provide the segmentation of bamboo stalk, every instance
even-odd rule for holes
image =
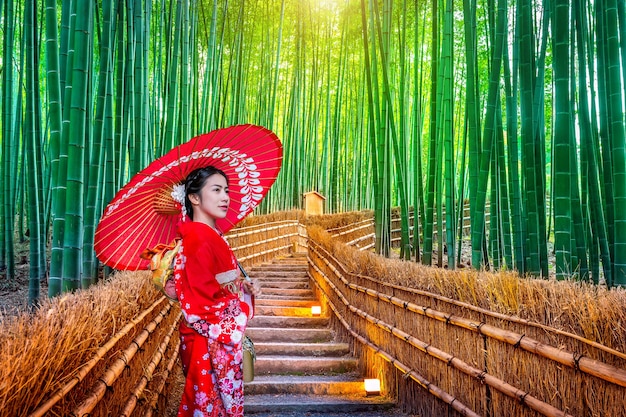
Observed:
[[[91,412],[94,408],[104,396],[108,387],[112,385],[117,379],[125,368],[131,361],[136,353],[172,308],[172,304],[168,303],[160,312],[133,340],[130,344],[104,373],[97,381],[91,393],[76,407],[72,413],[73,416],[84,416]]]
[[[152,379],[154,370],[155,370],[161,361],[170,342],[172,334],[175,332],[182,314],[180,310],[178,314],[164,336],[163,340],[153,355],[150,362],[145,369],[144,373],[137,384],[134,391],[130,395],[128,400],[120,416],[130,416],[135,408],[138,400],[143,393],[147,385]],[[176,351],[174,351],[174,357],[177,356]]]
[[[149,308],[145,310],[138,316],[128,323],[106,343],[98,349],[95,355],[79,369],[74,377],[70,381],[53,393],[47,401],[32,412],[28,417],[41,417],[55,405],[59,401],[65,397],[69,391],[82,381],[94,367],[115,345],[120,339],[126,335],[149,314],[162,303],[168,299],[164,296],[152,304]]]

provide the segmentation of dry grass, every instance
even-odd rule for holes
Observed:
[[[415,384],[408,382],[406,371],[393,369],[396,362],[416,371],[425,379],[480,415],[509,415],[524,416],[551,415],[626,416],[623,404],[624,388],[615,381],[623,381],[626,346],[626,290],[608,289],[580,282],[524,279],[511,272],[494,273],[464,269],[452,271],[404,261],[384,258],[343,244],[318,225],[307,228],[309,237],[314,243],[311,258],[324,279],[314,276],[321,293],[339,310],[338,314],[348,323],[348,327],[374,345],[371,349],[351,342],[355,356],[359,357],[362,372],[368,376],[380,375],[405,410],[425,415],[448,415],[441,401],[425,393],[423,385],[415,395]],[[597,368],[577,369],[577,358],[596,362]],[[344,327],[333,321],[333,327],[342,338],[352,339]],[[428,315],[419,308],[409,311],[405,303],[428,307]],[[390,355],[387,363],[380,365],[380,351]],[[327,252],[334,258],[329,265],[320,259]],[[340,290],[342,299],[334,293],[326,279]],[[490,379],[489,386],[479,377],[483,370]],[[336,276],[336,269],[349,281],[349,286]],[[388,295],[396,296],[397,304],[386,302]],[[525,400],[521,402],[514,392],[523,393]],[[467,325],[461,327],[454,323],[466,320]],[[391,326],[396,328],[394,337],[389,336]],[[487,325],[481,334],[479,322]],[[350,307],[344,306],[341,300],[348,300]],[[512,343],[522,341],[522,347]],[[447,358],[454,358],[454,365]]]
[[[109,280],[87,290],[43,301],[41,307],[34,314],[22,313],[16,316],[0,318],[0,384],[0,408],[7,415],[18,416],[25,415],[44,400],[48,395],[67,382],[83,364],[91,358],[97,350],[129,321],[154,302],[159,296],[147,279],[138,279],[137,275],[142,273],[123,272],[116,274]]]
[[[326,230],[338,228],[353,224],[358,223],[364,220],[369,220],[373,219],[373,211],[356,211],[352,212],[348,212],[344,213],[308,216],[303,223],[309,226],[318,226],[323,229]]]
[[[298,220],[302,221],[306,216],[304,210],[292,210],[288,211],[282,211],[268,214],[260,215],[252,215],[248,216],[238,224],[234,230],[262,224],[288,220]]]

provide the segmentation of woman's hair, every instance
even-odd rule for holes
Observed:
[[[223,176],[228,184],[228,177],[223,171],[213,166],[209,166],[198,168],[191,172],[186,178],[184,183],[185,187],[185,204],[186,212],[190,219],[193,220],[193,208],[189,196],[191,194],[196,194],[200,195],[200,191],[205,184],[208,178],[215,174],[219,174]]]

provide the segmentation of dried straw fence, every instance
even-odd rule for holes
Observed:
[[[7,416],[106,416],[152,415],[165,407],[166,396],[160,394],[168,391],[168,377],[174,366],[179,342],[176,334],[176,326],[181,310],[151,287],[148,272],[117,273],[109,280],[88,290],[45,301],[38,311],[0,318],[0,410]]]
[[[236,255],[238,260],[244,267],[266,262],[277,257],[306,247],[306,228],[297,220],[284,220],[268,223],[263,223],[247,226],[239,227],[228,234],[227,238]]]
[[[334,313],[333,324],[338,334],[350,342],[366,376],[381,378],[385,389],[409,412],[431,416],[458,415],[477,416],[626,416],[624,401],[626,393],[626,335],[624,331],[626,299],[624,291],[609,291],[572,283],[540,282],[486,273],[442,271],[399,261],[383,260],[340,243],[319,228],[309,228],[309,248],[310,272],[320,297]],[[543,314],[547,320],[531,320],[519,317],[526,311],[531,319],[537,319]],[[549,323],[558,323],[560,328],[550,327]],[[503,313],[515,310],[517,316]],[[567,305],[578,311],[567,312]],[[600,310],[605,317],[595,315]]]
[[[169,393],[176,388],[176,375],[181,371],[178,359],[179,340],[177,328],[181,313],[177,304],[169,301],[153,288],[148,271],[134,272],[118,272],[105,282],[87,290],[44,301],[40,309],[32,313],[24,312],[0,317],[0,415],[13,417],[30,416],[138,416],[162,415],[180,398]],[[306,243],[304,227],[297,220],[300,212],[287,212],[281,216],[266,216],[249,220],[227,236],[241,262],[249,266],[286,254]]]

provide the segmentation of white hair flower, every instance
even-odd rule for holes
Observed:
[[[171,193],[172,198],[177,202],[183,206],[184,206],[185,202],[185,186],[181,184],[176,184],[178,185],[174,185],[173,190]]]
[[[170,193],[172,198],[181,205],[181,211],[183,220],[185,220],[187,215],[186,211],[185,200],[186,195],[185,186],[181,184],[177,184],[173,186],[173,191]]]

